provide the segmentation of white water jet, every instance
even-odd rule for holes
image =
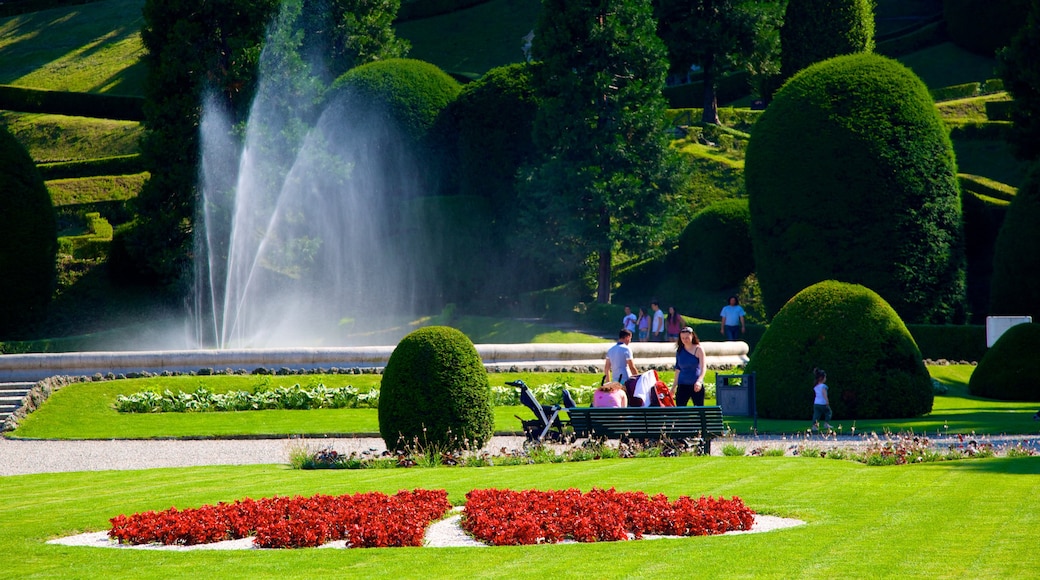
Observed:
[[[308,114],[308,104],[321,101],[323,83],[301,73],[286,76],[285,56],[296,47],[274,46],[271,39],[284,36],[270,33],[261,58],[258,87],[241,140],[235,138],[231,119],[213,97],[205,100],[201,125],[202,156],[200,173],[201,205],[196,233],[196,292],[194,305],[196,345],[223,348],[392,344],[413,328],[407,324],[415,318],[417,266],[423,264],[419,228],[409,219],[408,202],[421,194],[415,158],[392,128],[373,115],[357,115],[358,106],[341,93],[327,102],[318,114]],[[283,12],[272,27],[293,25]]]

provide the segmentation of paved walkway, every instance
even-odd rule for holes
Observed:
[[[125,470],[216,465],[288,464],[291,449],[303,447],[314,451],[329,446],[341,453],[383,453],[385,446],[380,438],[346,438],[191,440],[79,440],[73,441],[0,439],[0,476],[77,471]],[[721,455],[725,444],[741,445],[748,451],[758,448],[782,448],[791,456],[801,445],[823,449],[838,447],[854,448],[869,445],[871,440],[865,437],[794,434],[724,438],[713,443],[713,455]],[[978,436],[976,443],[993,445],[999,452],[1009,446],[1022,445],[1040,452],[1040,435],[1005,436]],[[484,449],[494,454],[523,447],[524,437],[495,436]],[[940,449],[969,446],[972,439],[951,437],[931,439],[933,447]]]

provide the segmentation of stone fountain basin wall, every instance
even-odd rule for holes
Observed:
[[[318,347],[298,348],[55,353],[39,353],[0,355],[0,382],[38,381],[51,376],[83,376],[151,372],[194,372],[204,369],[222,370],[227,369],[252,371],[259,368],[275,371],[279,369],[308,370],[339,368],[384,368],[395,346],[370,346],[365,347]],[[605,353],[611,342],[585,344],[480,344],[475,347],[489,370],[528,370],[567,367],[591,367],[602,369]],[[709,368],[728,368],[745,365],[748,360],[748,345],[741,341],[728,342],[702,342]],[[673,368],[675,357],[675,343],[631,343],[637,367],[641,371],[649,368],[668,369]]]

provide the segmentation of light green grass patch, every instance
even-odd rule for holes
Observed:
[[[32,159],[38,163],[77,161],[140,153],[139,143],[145,129],[137,122],[43,114],[0,112],[0,120],[28,151]]]
[[[1040,522],[1035,500],[1040,489],[1040,458],[996,459],[896,467],[874,468],[849,462],[807,458],[719,457],[664,458],[507,467],[312,471],[290,470],[284,457],[272,457],[272,465],[34,475],[1,478],[5,500],[0,506],[0,549],[15,555],[4,567],[8,577],[163,578],[219,578],[350,577],[383,578],[732,578],[928,578],[1031,577],[1035,571],[1035,532]],[[739,496],[756,512],[803,519],[807,525],[761,534],[607,543],[487,548],[318,549],[178,552],[101,549],[47,545],[46,540],[81,532],[107,530],[109,517],[149,510],[193,507],[244,498],[380,491],[386,493],[415,488],[446,489],[452,502],[461,505],[468,490],[491,487],[514,489],[616,488],[669,496]]]
[[[52,180],[45,182],[51,197],[53,205],[57,207],[64,206],[86,204],[105,201],[121,201],[131,199],[137,196],[150,174],[145,172],[140,174],[113,176],[101,176]]]
[[[0,84],[64,91],[142,95],[145,67],[141,59],[145,53],[139,32],[143,22],[143,0],[103,0],[85,4],[63,7],[0,19],[0,48],[5,56],[0,62]]]

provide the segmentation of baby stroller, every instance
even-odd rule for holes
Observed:
[[[566,441],[565,428],[568,424],[559,417],[562,408],[558,405],[541,405],[531,390],[521,379],[505,383],[509,385],[520,389],[520,401],[533,412],[535,419],[527,421],[518,416],[528,442],[540,442],[547,438],[552,441]]]

